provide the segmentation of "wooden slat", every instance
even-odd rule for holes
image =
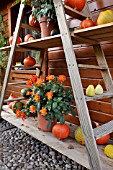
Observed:
[[[40,28],[36,27],[33,27],[29,25],[25,24],[22,23],[21,25],[21,29],[22,28],[30,30],[34,30],[38,32],[40,31]]]
[[[46,144],[64,155],[76,162],[89,169],[90,169],[87,157],[86,147],[79,144],[75,141],[75,139],[70,138],[70,137],[64,140],[59,140],[53,136],[51,132],[44,132],[38,129],[37,126],[37,118],[28,118],[24,121],[20,118],[17,119],[14,113],[6,106],[5,105],[3,109],[6,111],[2,111],[2,118],[6,120],[17,127],[24,131],[30,135]],[[112,170],[113,160],[106,157],[103,151],[105,146],[104,145],[102,146],[98,146],[99,154],[100,158],[102,162],[102,170]],[[73,125],[67,124],[70,126],[71,130],[70,136],[72,135],[73,137],[73,132],[75,127]],[[68,149],[69,144],[73,145],[74,149]],[[111,144],[113,143],[111,140]]]
[[[109,122],[98,127],[94,129],[94,135],[96,139],[102,138],[101,137],[111,133],[112,131],[113,133],[113,120]]]
[[[105,67],[101,67],[94,65],[90,65],[82,64],[78,64],[78,67],[81,68],[94,69],[104,70],[109,69]]]
[[[8,83],[8,85],[17,85],[22,84],[26,84],[26,81],[20,81],[22,82],[18,81],[20,82]]]
[[[72,8],[66,5],[64,5],[65,13],[74,18],[76,18],[80,20],[84,20],[85,18],[90,17],[86,15],[81,12],[77,11],[76,9],[72,9]]]
[[[80,77],[79,72],[76,61],[76,57],[74,53],[74,49],[73,48],[71,39],[68,27],[66,23],[65,13],[64,10],[61,0],[54,0],[54,6],[55,6],[58,23],[61,34],[62,41],[64,49],[66,60],[70,77],[71,82],[74,96],[75,102],[76,100],[77,110],[78,110],[80,123],[82,128],[86,146],[87,147],[87,151],[90,167],[91,169],[96,170],[101,170],[101,165],[99,156],[96,144],[94,137],[90,119],[88,110],[84,95]]]
[[[4,104],[6,104],[8,102],[18,101],[21,100],[25,100],[25,97],[18,97],[20,98],[16,98],[4,100]]]
[[[92,97],[87,97],[89,96],[84,97],[86,98],[86,101],[96,100],[100,99],[105,98],[113,97],[113,92],[106,92],[100,95],[96,95]]]

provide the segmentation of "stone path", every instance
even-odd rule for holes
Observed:
[[[63,155],[54,150],[41,142],[35,139],[19,129],[15,127],[15,128],[2,132],[0,132],[0,170],[86,170],[81,166],[79,165],[75,162]],[[1,126],[0,124],[1,128],[3,128],[9,126],[9,123],[5,121],[2,121]]]

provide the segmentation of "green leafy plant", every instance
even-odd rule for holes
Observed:
[[[28,116],[35,115],[36,113],[37,112],[45,117],[46,120],[49,120],[49,122],[53,121],[54,117],[55,118],[62,124],[64,124],[65,120],[65,119],[64,115],[68,115],[70,112],[74,117],[75,115],[75,114],[73,106],[72,107],[73,101],[73,97],[72,92],[69,88],[65,88],[63,87],[63,83],[66,79],[67,78],[63,75],[56,77],[53,75],[48,75],[46,78],[47,81],[44,84],[42,79],[37,77],[38,76],[32,76],[31,79],[26,82],[27,85],[32,86],[33,91],[32,92],[30,97],[29,100],[25,106],[25,109],[21,110]]]
[[[53,1],[54,0],[25,0],[25,2],[23,3],[31,2],[32,6],[32,12],[35,17],[36,15],[37,20],[39,20],[43,15],[44,17],[44,15],[48,17],[48,20],[52,20],[56,21],[56,15],[54,6]]]

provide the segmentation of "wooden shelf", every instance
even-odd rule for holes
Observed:
[[[23,24],[22,22],[21,27],[21,28],[31,30],[38,31],[36,32],[40,31],[40,28],[36,27],[33,27],[27,24]]]
[[[104,92],[104,93],[100,95],[96,95],[92,97],[85,96],[86,101],[88,101],[99,100],[100,99],[113,97],[113,92]]]
[[[54,149],[68,157],[76,162],[89,169],[89,165],[88,161],[87,154],[85,146],[83,146],[77,143],[74,139],[70,137],[67,139],[63,140],[59,140],[52,135],[52,133],[48,132],[44,132],[38,129],[37,126],[37,118],[28,118],[24,121],[20,118],[17,119],[15,115],[8,107],[9,106],[3,106],[4,111],[2,111],[1,116],[4,119],[17,127],[21,129],[33,137],[41,141],[49,146]],[[112,170],[113,160],[108,158],[104,155],[103,150],[105,146],[106,145],[100,146],[98,146],[99,152],[100,157],[102,165],[102,170],[108,170],[106,169]],[[74,149],[69,149],[68,147],[70,144],[73,145]],[[113,144],[113,141],[109,142]],[[71,124],[70,128],[72,126]]]
[[[76,19],[83,20],[87,18],[89,16],[87,16],[81,12],[77,11],[77,10],[70,7],[66,5],[64,5],[64,7],[65,13],[72,17]]]
[[[99,25],[101,26],[96,26],[84,29],[78,30],[76,32],[72,33],[72,39],[73,45],[82,44],[95,44],[104,41],[113,40],[113,23],[108,23],[110,24]],[[46,37],[44,38],[33,40],[29,42],[24,42],[20,44],[17,45],[16,50],[17,51],[25,52],[26,51],[42,49],[57,47],[61,47],[62,45],[61,36],[59,33],[58,35]],[[10,50],[11,46],[5,46],[7,47],[0,48],[0,51],[7,50],[5,51]]]

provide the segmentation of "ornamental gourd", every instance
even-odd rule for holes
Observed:
[[[84,8],[86,1],[87,0],[65,0],[64,3],[65,5],[70,6],[70,7],[75,9],[79,11],[82,11],[83,7]]]
[[[59,139],[64,139],[68,137],[70,133],[70,127],[69,129],[68,125],[64,124],[59,124],[59,123],[55,125],[54,125],[52,129],[52,134]]]
[[[29,56],[25,58],[23,62],[24,64],[24,66],[34,66],[36,63],[36,61],[33,57]]]
[[[36,19],[36,17],[31,14],[29,17],[29,25],[33,27],[39,27],[39,23]]]
[[[107,24],[108,23],[113,22],[113,11],[111,10],[105,10],[107,11],[100,12],[100,13],[97,20],[97,25]]]
[[[26,42],[34,40],[35,38],[33,35],[29,34],[27,34],[24,38],[24,42]]]
[[[94,22],[90,19],[88,18],[84,20],[80,23],[80,29],[82,29],[94,26]]]

